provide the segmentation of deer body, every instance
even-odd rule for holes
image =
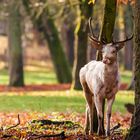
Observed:
[[[117,63],[115,63],[111,65],[107,65],[100,61],[92,61],[90,62],[82,68],[81,67],[80,74],[81,83],[86,83],[91,92],[94,96],[98,94],[98,93],[101,89],[105,91],[102,93],[100,93],[100,96],[103,98],[109,98],[115,94],[110,94],[111,89],[115,89],[113,88],[117,86],[115,85],[118,85],[118,68]]]
[[[97,110],[98,120],[99,127],[98,128],[98,134],[100,135],[104,134],[103,129],[102,123],[103,119],[103,114],[102,109],[103,99],[106,98],[107,100],[107,128],[106,135],[109,135],[110,133],[110,121],[112,105],[114,101],[115,97],[116,92],[117,94],[118,88],[119,78],[117,60],[117,52],[115,48],[109,45],[108,45],[104,48],[103,57],[103,61],[92,61],[87,64],[83,67],[81,69],[79,74],[80,78],[80,81],[83,88],[87,103],[86,112],[86,125],[85,130],[87,134],[90,125],[90,132],[92,135],[93,131],[93,116],[94,104]]]

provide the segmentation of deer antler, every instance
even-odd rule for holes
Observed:
[[[124,43],[132,39],[133,37],[133,33],[131,36],[126,38],[125,40],[116,42],[112,41],[112,44],[115,45],[115,46],[118,52],[121,48],[125,47],[124,46]]]
[[[108,44],[103,40],[99,41],[95,35],[94,35],[91,22],[92,21],[92,17],[90,17],[88,21],[89,26],[90,34],[88,35],[90,40],[91,40],[93,45],[92,46],[99,50],[101,49],[103,44]],[[130,37],[126,37],[126,39],[121,41],[117,41],[117,42],[112,40],[112,44],[116,46],[117,50],[120,50],[124,45],[123,44],[128,41],[132,39],[133,37],[133,33]]]
[[[129,37],[126,37],[126,39],[122,41],[117,41],[119,42],[112,41],[113,44],[119,44],[124,43],[132,39],[134,35],[133,34]]]
[[[92,25],[91,26],[92,17],[90,17],[88,21],[89,25],[89,28],[91,35],[89,35],[89,37],[90,39],[98,44],[103,44],[103,42],[99,41],[95,36],[93,32]]]

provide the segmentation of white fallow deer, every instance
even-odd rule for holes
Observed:
[[[115,97],[115,93],[116,94],[118,90],[119,78],[118,68],[117,59],[117,52],[123,47],[125,42],[132,39],[133,35],[129,38],[125,39],[124,41],[114,42],[112,40],[112,43],[106,44],[97,40],[93,33],[92,32],[92,36],[88,36],[92,42],[93,47],[97,49],[102,52],[103,57],[102,61],[96,61],[94,60],[90,62],[80,69],[80,74],[79,72],[80,80],[83,89],[87,104],[86,107],[85,129],[86,134],[90,132],[90,134],[93,134],[93,119],[94,104],[95,106],[97,111],[98,121],[98,135],[104,135],[103,127],[102,122],[103,124],[103,110],[102,112],[103,99],[107,99],[107,113],[106,118],[107,122],[106,131],[106,135],[109,136],[110,134],[110,121],[112,105],[114,101]],[[90,30],[92,29],[91,26],[91,18],[89,21]]]

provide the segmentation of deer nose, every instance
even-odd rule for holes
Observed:
[[[103,58],[102,62],[106,64],[108,60],[108,56],[107,58],[106,54]]]
[[[107,63],[107,59],[103,59],[102,61],[105,65]]]

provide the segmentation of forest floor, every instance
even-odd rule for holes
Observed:
[[[122,115],[118,113],[113,113],[111,121],[111,127],[116,126],[119,122],[120,127],[115,130],[111,131],[111,136],[109,137],[104,137],[106,136],[98,137],[95,133],[92,137],[92,135],[84,135],[83,127],[85,117],[84,114],[78,113],[63,113],[53,112],[49,114],[36,112],[32,113],[22,112],[23,113],[0,113],[1,119],[0,123],[1,127],[0,132],[0,139],[3,140],[32,140],[36,139],[41,140],[63,140],[61,139],[70,140],[99,140],[103,139],[110,140],[124,140],[128,130],[130,124],[131,116],[128,112],[124,115]],[[46,124],[38,121],[39,120],[48,121],[50,120],[55,122],[55,124],[49,124],[51,123]],[[60,123],[61,124],[56,124],[56,122]],[[18,119],[18,114],[19,114],[19,118]]]

